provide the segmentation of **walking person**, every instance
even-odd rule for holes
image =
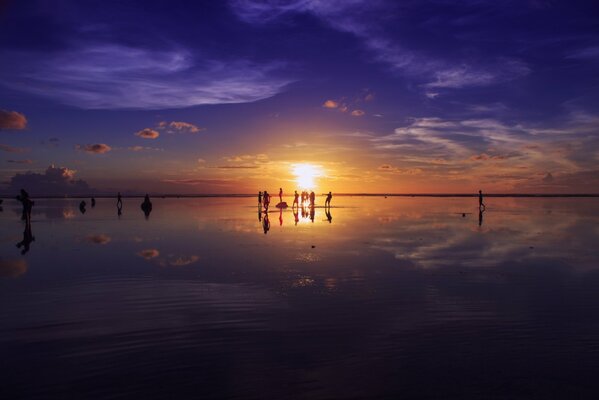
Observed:
[[[263,200],[265,211],[268,212],[268,210],[270,202],[270,196],[266,190],[265,189],[263,196]]]
[[[292,208],[296,206],[296,205],[299,206],[299,195],[297,191],[298,190],[295,190],[294,197],[294,201],[292,207]]]
[[[326,198],[325,203],[325,208],[328,207],[330,208],[330,204],[332,197],[332,192],[329,192]]]

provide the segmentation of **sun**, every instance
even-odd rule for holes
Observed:
[[[308,189],[313,189],[315,186],[315,179],[323,175],[321,167],[313,164],[302,163],[300,164],[294,164],[292,171],[296,178],[295,179],[299,189],[303,190]]]

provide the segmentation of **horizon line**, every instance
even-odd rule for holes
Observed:
[[[348,196],[379,197],[478,197],[478,193],[334,193],[333,196],[350,197]],[[599,193],[566,193],[566,194],[552,193],[483,193],[483,197],[553,197],[557,198],[562,197],[579,197],[594,198],[599,197]],[[148,193],[149,197],[162,198],[215,198],[230,197],[243,198],[256,197],[258,193],[254,194],[243,193],[231,194],[216,193],[212,194],[189,194],[167,193]],[[59,195],[47,195],[31,196],[31,198],[46,199],[73,199],[88,198],[92,197],[97,198],[117,198],[116,194],[101,193],[97,194],[75,194],[69,195],[65,194]],[[120,193],[122,198],[143,198],[146,194],[136,193],[124,194]],[[12,199],[17,195],[5,194],[0,194],[0,199]],[[316,196],[326,196],[328,193],[321,193]],[[292,193],[291,195],[285,195],[282,197],[293,197]]]

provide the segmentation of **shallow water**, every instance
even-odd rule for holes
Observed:
[[[508,398],[512,399],[587,398],[599,392],[599,382],[595,377],[599,364],[599,199],[490,198],[481,220],[475,198],[406,198],[334,197],[330,215],[316,207],[313,222],[310,217],[271,210],[267,234],[252,198],[154,199],[153,213],[146,220],[139,206],[141,199],[125,199],[123,214],[118,218],[114,200],[101,199],[82,216],[76,200],[36,200],[32,222],[33,241],[24,256],[15,245],[24,238],[18,203],[7,199],[0,214],[0,310],[1,398],[76,398],[255,398],[259,399],[404,398]]]

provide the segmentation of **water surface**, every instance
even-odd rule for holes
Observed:
[[[24,227],[16,201],[6,200],[0,218],[0,310],[1,398],[76,398],[241,398],[272,399],[523,398],[586,398],[599,391],[595,372],[599,369],[599,199],[490,198],[481,217],[474,198],[423,198],[335,197],[329,214],[322,208],[295,216],[291,210],[269,212],[267,232],[252,198],[153,199],[153,211],[147,220],[139,208],[140,199],[125,199],[123,213],[119,218],[113,199],[100,199],[82,215],[77,200],[36,200],[32,222],[33,241],[25,254],[15,245],[23,240]]]

